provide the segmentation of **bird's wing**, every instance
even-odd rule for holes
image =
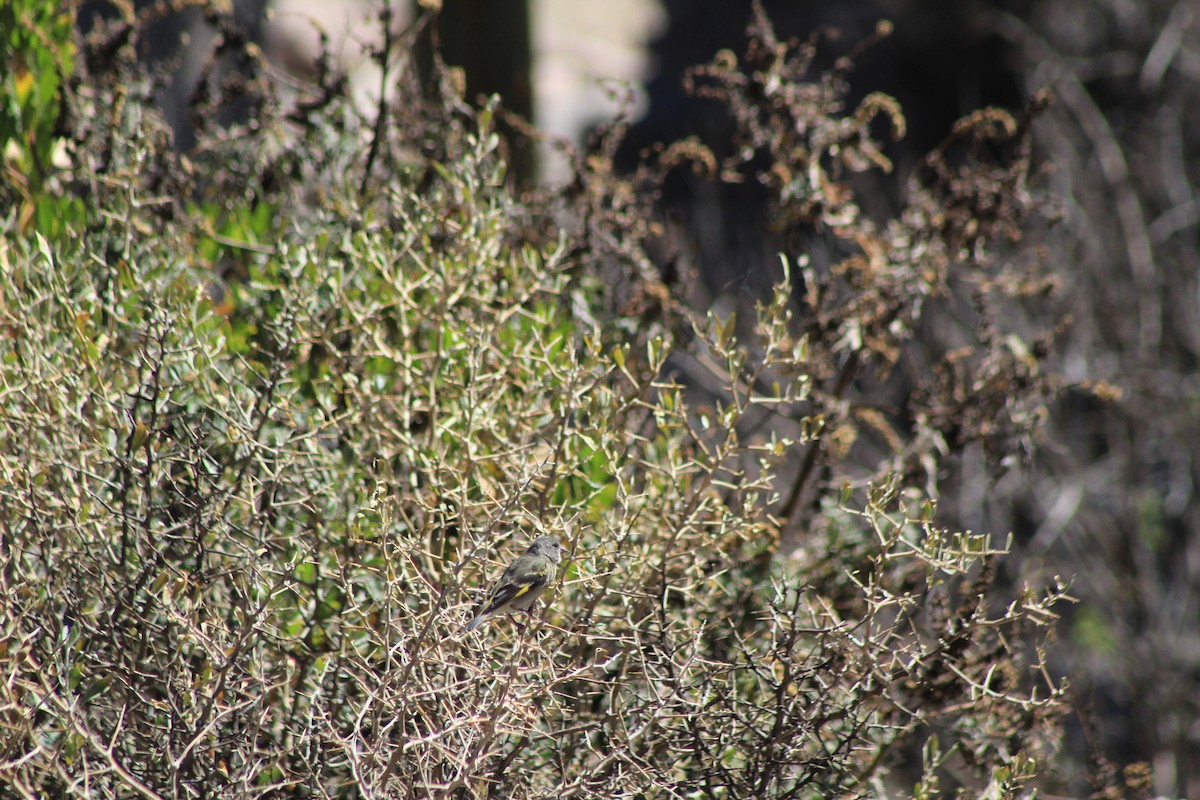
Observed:
[[[497,584],[496,588],[481,613],[486,614],[496,610],[525,595],[543,588],[547,583],[547,573],[544,569],[535,573],[528,570],[517,570],[517,564],[512,564],[503,574]]]

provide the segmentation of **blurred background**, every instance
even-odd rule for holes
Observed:
[[[968,449],[941,485],[944,524],[1014,537],[1007,578],[1014,590],[1047,584],[1056,574],[1072,580],[1077,604],[1065,609],[1052,664],[1074,687],[1075,705],[1063,751],[1065,778],[1093,769],[1151,773],[1147,792],[1162,797],[1200,797],[1200,507],[1196,477],[1200,447],[1200,196],[1200,0],[983,0],[762,3],[780,38],[806,39],[821,30],[838,32],[821,47],[816,70],[852,53],[852,100],[883,91],[901,102],[909,132],[886,152],[897,168],[871,185],[863,207],[886,217],[902,209],[911,172],[961,117],[987,105],[1019,111],[1037,90],[1049,88],[1055,103],[1036,125],[1040,178],[1031,188],[1056,210],[1057,224],[1025,241],[1060,285],[1040,321],[1068,318],[1052,362],[1065,379],[1065,389],[1047,406],[1043,439],[1023,464],[993,465],[981,449]],[[468,100],[499,92],[506,106],[555,136],[575,141],[623,110],[634,123],[617,159],[630,169],[646,147],[695,135],[719,153],[729,147],[730,123],[714,105],[687,96],[681,85],[684,68],[711,60],[722,47],[740,53],[751,8],[749,0],[445,0],[437,30],[443,59],[463,69]],[[696,276],[688,294],[698,304],[749,304],[769,285],[782,243],[765,219],[764,192],[750,182],[730,187],[683,176],[666,188],[663,213],[678,220]],[[238,18],[283,74],[305,79],[326,37],[367,108],[380,94],[380,76],[367,53],[379,46],[379,4],[354,0],[236,0]],[[182,150],[190,146],[185,110],[197,77],[189,72],[214,36],[197,10],[163,18],[151,59],[180,58],[175,86],[161,98]],[[553,148],[514,150],[515,179],[526,186],[565,180],[568,173]],[[402,27],[422,10],[414,1],[396,0],[392,24]],[[883,19],[892,32],[857,52]],[[93,3],[80,14],[85,29],[107,4]],[[1112,387],[1108,401],[1097,399],[1096,386]]]

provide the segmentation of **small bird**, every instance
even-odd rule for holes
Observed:
[[[541,536],[532,542],[526,551],[507,567],[475,617],[465,627],[465,631],[472,631],[486,620],[500,614],[508,614],[521,609],[532,615],[531,607],[538,598],[555,579],[564,549],[559,541],[551,536]]]

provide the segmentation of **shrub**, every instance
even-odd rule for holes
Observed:
[[[1060,688],[1040,657],[1063,587],[1031,588],[1006,605],[991,590],[1000,548],[986,535],[948,531],[936,525],[936,481],[914,481],[913,463],[936,472],[943,447],[1002,428],[998,446],[1031,432],[1022,410],[1046,385],[1005,383],[1035,362],[981,310],[982,356],[961,356],[919,393],[909,439],[873,465],[850,459],[856,424],[888,425],[850,402],[850,380],[869,364],[887,371],[953,273],[985,274],[988,243],[1015,230],[1024,162],[951,168],[939,153],[907,214],[876,227],[832,181],[839,170],[881,165],[869,119],[900,114],[884,97],[841,116],[842,74],[817,76],[812,104],[798,84],[803,66],[759,22],[746,83],[727,57],[709,69],[740,117],[755,112],[756,147],[788,158],[803,213],[860,250],[827,270],[785,256],[777,286],[750,323],[685,310],[646,257],[654,183],[678,163],[713,161],[701,149],[678,147],[627,181],[607,171],[617,130],[577,160],[576,181],[563,193],[523,203],[508,194],[491,111],[469,113],[444,81],[431,103],[406,83],[388,124],[364,121],[331,82],[288,113],[264,99],[252,126],[204,138],[188,162],[176,161],[142,87],[99,124],[88,109],[130,89],[128,66],[94,73],[91,93],[72,96],[82,151],[103,144],[108,160],[77,159],[74,184],[95,187],[82,235],[53,241],[6,228],[0,250],[4,315],[0,495],[0,669],[0,796],[543,796],[814,797],[875,794],[897,781],[919,798],[963,789],[1008,798],[1039,774],[1054,749]],[[560,536],[571,554],[543,612],[521,628],[501,619],[470,635],[460,631],[483,585],[538,532]],[[1021,132],[1004,115],[984,114],[963,124],[962,138],[1001,139]],[[697,364],[706,365],[705,384],[682,379]]]

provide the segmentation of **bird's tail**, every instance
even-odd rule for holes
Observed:
[[[484,615],[479,615],[470,621],[464,628],[464,632],[469,632],[475,630],[484,621],[485,617]]]

